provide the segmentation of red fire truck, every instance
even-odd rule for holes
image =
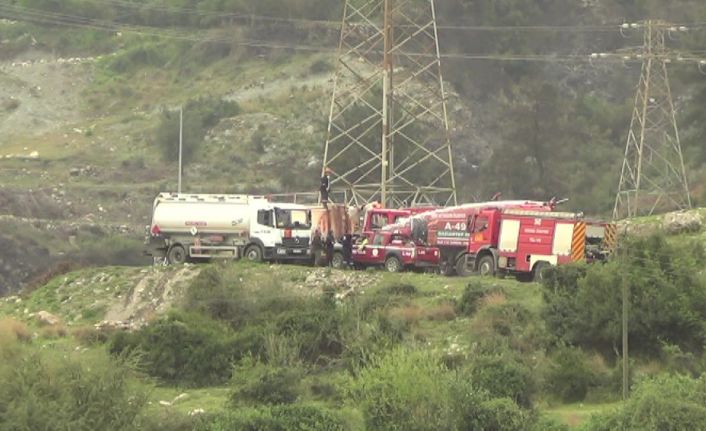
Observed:
[[[461,264],[457,266],[461,275],[476,273],[483,275],[512,274],[522,277],[531,275],[535,280],[541,279],[543,270],[550,265],[559,265],[572,262],[601,260],[611,251],[615,244],[615,224],[585,220],[580,213],[538,211],[508,208],[504,209],[493,208],[480,211],[469,219],[467,251],[459,257]]]
[[[465,265],[460,258],[467,250],[469,238],[468,224],[470,219],[480,212],[487,209],[495,209],[512,208],[539,211],[552,211],[556,205],[555,201],[548,202],[517,200],[510,200],[506,201],[493,201],[468,204],[425,212],[411,217],[403,222],[397,229],[402,233],[408,235],[418,244],[438,248],[440,255],[440,265],[442,273],[450,275],[455,272],[465,276]]]
[[[373,240],[369,242],[365,241],[353,248],[352,257],[354,266],[359,269],[370,267],[381,267],[390,272],[396,272],[407,270],[437,268],[439,264],[439,249],[416,244],[412,239],[395,229],[384,228],[373,235]]]

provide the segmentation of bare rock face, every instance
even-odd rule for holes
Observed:
[[[36,313],[36,317],[41,325],[54,326],[58,325],[60,323],[60,319],[56,316],[46,311],[43,310]]]
[[[617,223],[618,233],[621,237],[627,235],[641,237],[648,236],[654,234],[659,231],[660,227],[658,223],[636,223],[630,220],[622,220]]]
[[[702,216],[696,212],[679,211],[666,214],[663,220],[662,227],[665,232],[669,234],[676,234],[693,232],[697,232],[702,229],[703,221]]]

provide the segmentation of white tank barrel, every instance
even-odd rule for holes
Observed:
[[[265,198],[243,195],[180,195],[160,194],[154,201],[152,227],[157,226],[162,233],[190,233],[197,232],[201,234],[222,234],[244,236],[248,236],[250,228],[250,218],[256,216],[257,208],[266,206],[268,202]]]

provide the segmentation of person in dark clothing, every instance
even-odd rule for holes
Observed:
[[[314,266],[318,266],[321,262],[321,259],[323,251],[323,243],[321,235],[321,232],[317,229],[314,234],[311,241],[311,246],[310,244],[312,259],[313,257]]]
[[[320,182],[320,195],[321,201],[324,207],[324,208],[328,209],[329,195],[331,184],[330,175],[332,171],[328,168],[326,168]]]
[[[330,230],[326,238],[325,244],[326,250],[326,258],[327,266],[331,267],[332,265],[334,250],[335,244],[335,240],[334,235],[332,230]]]
[[[342,243],[342,247],[343,257],[345,265],[350,267],[352,264],[352,249],[353,243],[352,236],[349,232],[343,235]]]

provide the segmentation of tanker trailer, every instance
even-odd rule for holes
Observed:
[[[147,226],[146,254],[153,256],[155,262],[178,264],[191,260],[218,258],[236,259],[243,258],[253,261],[280,261],[289,260],[307,262],[311,260],[309,245],[311,233],[311,211],[303,205],[270,202],[266,197],[245,195],[181,194],[160,193],[154,200],[151,225]]]

